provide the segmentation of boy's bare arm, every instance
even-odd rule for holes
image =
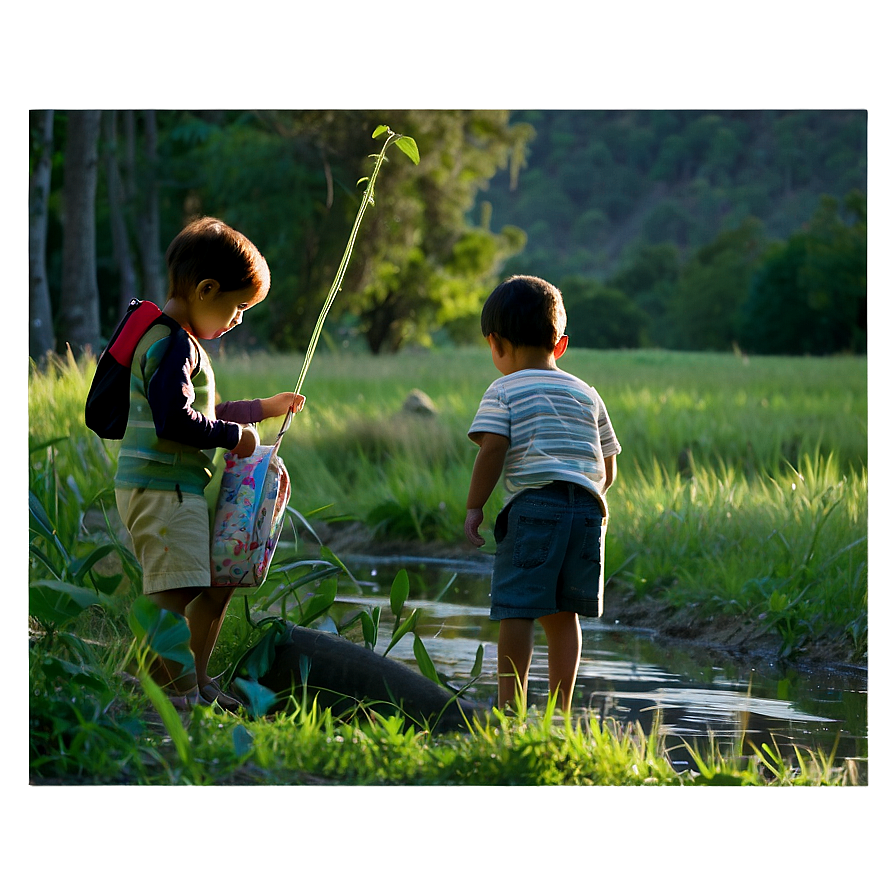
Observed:
[[[617,471],[616,458],[616,454],[612,455],[606,456],[604,458],[606,477],[604,491],[606,491],[612,485],[615,480]]]
[[[483,519],[482,509],[498,482],[502,473],[506,454],[509,446],[509,441],[506,437],[492,433],[476,433],[473,437],[480,447],[473,468],[467,502],[467,513],[465,523],[465,532],[469,541],[478,547],[485,543],[478,531]]]

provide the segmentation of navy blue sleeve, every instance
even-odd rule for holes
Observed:
[[[232,449],[238,443],[241,432],[240,426],[235,423],[211,419],[192,407],[195,397],[191,376],[200,361],[185,331],[179,329],[172,332],[168,340],[169,344],[159,365],[151,375],[147,387],[147,399],[151,409],[156,432],[159,437],[202,449],[222,447]]]

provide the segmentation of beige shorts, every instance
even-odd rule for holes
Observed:
[[[210,547],[209,507],[204,496],[151,489],[115,489],[116,501],[119,513],[131,536],[134,552],[143,569],[143,590],[147,594],[174,589],[195,587],[202,588],[210,586]]]

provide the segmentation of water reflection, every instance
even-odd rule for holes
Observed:
[[[752,756],[751,743],[761,750],[763,743],[786,756],[796,747],[831,751],[835,746],[838,762],[848,757],[867,760],[867,673],[863,670],[807,672],[770,661],[740,661],[696,647],[658,643],[647,631],[622,627],[606,618],[599,620],[582,619],[583,650],[574,703],[575,712],[595,711],[623,722],[638,722],[646,732],[661,731],[681,765],[689,764],[688,751],[675,745],[711,736],[721,747],[732,745]],[[454,561],[356,556],[343,558],[365,586],[364,604],[380,604],[384,619],[388,618],[390,585],[398,569],[407,569],[411,584],[408,608],[418,608],[421,621],[417,630],[437,668],[458,686],[467,680],[480,644],[484,645],[482,675],[469,692],[474,699],[486,700],[496,694],[498,625],[488,619],[489,567],[483,558]],[[548,692],[547,649],[539,626],[529,681],[529,702],[543,706]],[[389,655],[413,663],[412,639],[406,637]],[[357,595],[339,597],[347,612],[358,604]]]

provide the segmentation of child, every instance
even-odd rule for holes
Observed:
[[[239,458],[251,455],[259,442],[251,423],[301,410],[305,397],[288,391],[266,398],[214,406],[215,386],[212,366],[198,339],[216,339],[240,323],[244,312],[264,300],[270,287],[270,273],[265,259],[248,239],[219,220],[205,217],[186,226],[165,253],[169,276],[168,300],[162,310],[181,326],[174,330],[162,324],[153,325],[137,345],[132,366],[129,416],[115,478],[116,502],[143,569],[143,590],[158,607],[186,616],[190,632],[190,648],[195,660],[195,676],[161,660],[152,672],[159,683],[173,692],[173,702],[182,707],[200,701],[235,710],[240,703],[224,694],[208,673],[208,664],[233,588],[211,587],[209,508],[203,493],[212,477],[214,451],[219,447],[233,451]]]
[[[566,314],[559,289],[536,277],[514,276],[500,284],[484,303],[480,327],[491,348],[493,362],[502,375],[486,390],[468,435],[479,446],[468,495],[465,534],[477,548],[485,543],[479,532],[485,504],[503,472],[508,499],[495,524],[496,553],[492,581],[490,619],[500,620],[498,644],[498,696],[500,707],[513,706],[516,694],[525,702],[534,640],[534,620],[538,618],[548,641],[549,685],[564,712],[569,713],[581,652],[579,615],[598,616],[602,613],[602,530],[608,514],[604,495],[616,475],[615,457],[621,450],[604,405],[594,388],[558,368],[556,362],[567,349]]]

